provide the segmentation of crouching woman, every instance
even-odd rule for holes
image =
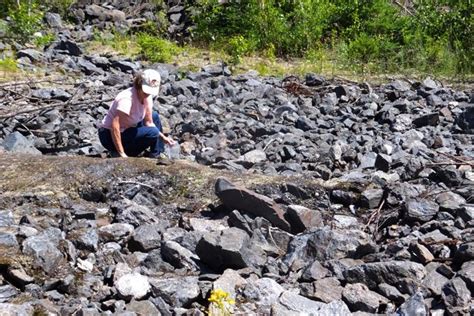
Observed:
[[[158,113],[153,110],[153,96],[158,95],[160,87],[161,76],[158,72],[152,69],[148,69],[135,75],[132,87],[120,92],[114,100],[108,112],[102,121],[98,133],[101,144],[110,152],[113,157],[126,157],[130,156],[135,157],[143,153],[148,149],[147,156],[152,158],[157,157],[163,152],[165,143],[172,145],[176,142],[163,134],[161,122]]]

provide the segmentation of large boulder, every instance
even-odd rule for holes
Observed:
[[[403,279],[408,279],[417,282],[421,282],[426,274],[424,266],[418,263],[406,261],[388,261],[386,262],[376,262],[363,264],[351,267],[344,271],[343,274],[347,282],[354,283],[362,282],[367,285],[370,289],[375,290],[380,283],[386,283],[395,286]]]
[[[256,254],[254,251],[261,248],[254,247],[250,242],[250,238],[245,231],[234,227],[218,232],[204,234],[196,246],[196,251],[202,262],[203,262],[216,271],[222,271],[228,268],[237,269],[248,267],[259,267],[254,260]],[[265,258],[265,254],[262,250],[258,256]]]
[[[232,210],[236,209],[242,211],[250,213],[255,216],[263,217],[269,220],[274,225],[286,231],[290,231],[290,226],[284,217],[284,210],[279,205],[269,198],[233,184],[224,178],[218,178],[215,184],[215,190],[216,194],[224,205],[228,208]]]

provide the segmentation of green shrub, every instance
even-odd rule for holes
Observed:
[[[43,48],[47,46],[52,43],[56,39],[55,35],[51,33],[48,33],[41,36],[35,37],[33,41],[36,47],[41,48]]]
[[[7,58],[1,59],[0,60],[0,72],[16,72],[18,69],[17,63],[15,59],[8,57]]]
[[[174,56],[180,52],[180,48],[175,44],[167,40],[158,37],[152,36],[148,34],[143,33],[138,35],[137,39],[137,43],[140,48],[140,52],[143,57],[152,62],[157,62],[168,63],[172,61]]]
[[[60,14],[63,18],[67,18],[71,7],[76,1],[77,0],[44,0],[40,3],[42,4],[42,8],[46,11],[54,12]]]
[[[245,39],[242,35],[237,35],[230,38],[226,48],[226,52],[231,56],[231,63],[236,64],[240,63],[241,61],[242,56],[250,52],[251,50],[251,43]]]
[[[20,2],[18,6],[14,5],[10,5],[8,9],[8,15],[10,19],[7,32],[7,36],[15,39],[21,42],[25,42],[29,40],[33,34],[41,29],[41,23],[43,16],[43,12],[39,11],[39,6],[34,2],[29,3]]]
[[[298,0],[248,0],[244,1],[230,0],[221,5],[218,0],[196,0],[199,9],[195,17],[196,28],[192,37],[198,42],[221,48],[231,47],[236,43],[246,44],[240,49],[263,54],[270,49],[278,57],[299,57],[310,56],[316,63],[314,51],[337,52],[333,59],[342,59],[346,64],[356,68],[383,72],[390,71],[399,71],[403,68],[442,73],[472,73],[474,60],[474,8],[471,1],[445,0],[413,0],[414,8],[408,12],[389,0]],[[232,52],[237,58],[247,52]]]

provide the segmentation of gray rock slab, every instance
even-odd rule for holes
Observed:
[[[20,293],[20,292],[18,289],[11,285],[7,284],[8,285],[4,285],[0,286],[0,303],[4,303],[10,301]]]
[[[467,286],[465,282],[460,277],[456,277],[447,283],[446,283],[442,290],[442,297],[444,302],[447,307],[448,311],[452,313],[459,313],[461,314],[469,312],[470,306],[472,303],[472,295]]]
[[[158,297],[162,297],[166,303],[174,307],[189,306],[193,302],[197,300],[200,294],[200,289],[198,283],[198,277],[190,276],[184,277],[178,277],[158,279],[154,278],[150,280],[151,285],[154,296]]]
[[[414,199],[406,201],[405,210],[406,211],[405,216],[409,221],[415,221],[426,222],[432,219],[439,211],[439,207],[437,203],[428,200],[422,199]]]
[[[123,223],[115,223],[107,225],[106,225],[99,228],[99,234],[100,240],[108,242],[109,241],[119,241],[127,237],[133,233],[134,232],[134,228],[132,225]]]
[[[249,241],[250,239],[246,232],[237,228],[231,227],[231,228],[218,232],[204,234],[198,243],[196,249],[196,254],[200,257],[201,261],[208,265],[215,270],[224,270],[228,268],[237,269],[244,268],[249,266],[248,258],[246,257],[245,252],[249,247]]]
[[[246,189],[236,186],[224,178],[218,178],[215,184],[215,190],[216,194],[225,206],[231,209],[236,209],[250,213],[256,216],[260,216],[267,219],[276,226],[286,231],[290,231],[290,226],[284,218],[284,210],[279,205],[269,198]]]
[[[147,300],[140,301],[132,300],[126,307],[126,311],[132,312],[136,314],[137,315],[160,315],[160,313],[156,306],[151,302]]]
[[[379,294],[368,289],[366,285],[361,283],[356,283],[354,284],[347,284],[342,292],[343,301],[345,302],[351,311],[360,311],[372,313],[383,312],[380,307],[383,303],[385,305],[388,303],[388,299],[384,297]]]
[[[353,258],[375,251],[373,240],[365,233],[356,229],[349,230],[331,229],[328,226],[316,229],[310,233],[295,237],[291,242],[284,260],[290,267],[294,261],[299,260],[306,262],[317,260],[321,262],[332,259]]]
[[[307,208],[303,206],[299,205],[289,205],[287,209],[287,219],[290,223],[292,232],[296,234],[304,231],[311,228],[316,227],[320,227],[324,224],[321,212]]]
[[[396,313],[392,314],[392,316],[425,316],[429,315],[427,306],[425,305],[424,300],[423,294],[420,292],[418,292],[412,296],[397,309]]]
[[[347,281],[353,283],[363,282],[371,289],[376,289],[378,284],[382,283],[386,283],[393,286],[396,286],[400,280],[405,278],[413,280],[417,282],[421,282],[425,276],[426,272],[423,265],[414,262],[400,261],[388,261],[386,262],[380,262],[368,263],[355,266],[349,268],[342,272],[346,280]]]
[[[199,258],[196,254],[182,246],[178,242],[169,240],[161,242],[161,253],[164,260],[168,262],[176,268],[185,268],[188,270],[195,271],[199,269],[198,266]]]
[[[342,296],[343,288],[340,283],[338,279],[334,277],[330,277],[314,281],[312,285],[313,285],[313,292],[311,295],[311,297],[323,302],[328,303],[337,300],[341,300]]]
[[[28,139],[19,132],[14,132],[6,136],[2,144],[3,148],[7,151],[10,152],[26,154],[37,155],[43,155],[40,151],[34,147],[34,142]]]
[[[62,238],[61,231],[56,228],[51,228],[38,235],[29,237],[23,241],[23,254],[32,256],[34,259],[35,265],[41,268],[48,273],[52,273],[65,261],[65,257],[58,248],[59,243]]]
[[[314,301],[289,291],[284,291],[280,296],[277,302],[272,305],[271,310],[271,314],[276,316],[297,315],[342,316],[351,315],[351,314],[347,306],[341,301],[334,301],[328,304]]]
[[[147,252],[151,250],[159,247],[162,239],[161,232],[161,225],[155,224],[145,224],[136,228],[129,242],[129,249]]]

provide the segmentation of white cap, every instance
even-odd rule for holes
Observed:
[[[160,86],[161,78],[160,74],[156,70],[150,69],[146,69],[142,74],[143,80],[142,87],[142,91],[147,94],[154,96],[158,95]]]

